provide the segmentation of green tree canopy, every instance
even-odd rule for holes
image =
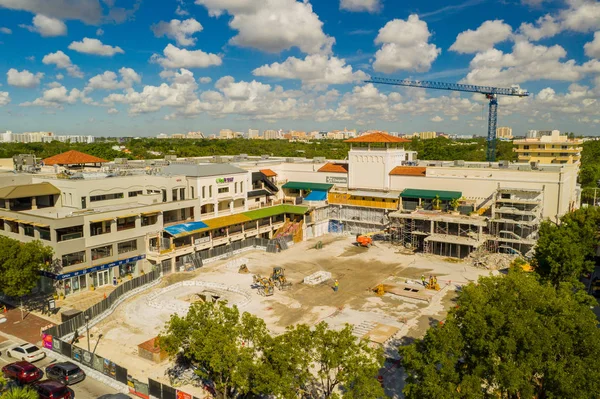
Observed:
[[[39,271],[45,268],[47,263],[51,261],[53,251],[51,247],[45,246],[38,240],[25,243],[3,236],[0,236],[0,265],[0,291],[9,296],[22,296],[30,293],[32,289],[36,286],[40,278]]]
[[[236,307],[228,307],[224,302],[193,304],[185,317],[172,315],[165,332],[159,336],[160,347],[173,357],[181,354],[197,366],[201,377],[212,381],[219,398],[258,397],[271,395],[288,399],[303,397],[318,398],[374,399],[383,397],[384,393],[376,377],[383,360],[381,351],[372,349],[363,341],[357,341],[349,326],[339,331],[330,330],[324,322],[312,329],[305,325],[298,325],[275,337],[268,334],[264,321],[248,313],[241,314]]]
[[[38,399],[39,397],[38,393],[29,386],[25,386],[23,387],[19,387],[11,389],[5,392],[0,395],[0,399]]]
[[[600,389],[600,332],[596,318],[589,306],[591,297],[567,284],[555,289],[550,284],[540,283],[536,275],[513,270],[506,276],[480,278],[479,283],[466,285],[458,297],[456,307],[450,311],[446,320],[442,325],[430,328],[423,339],[400,349],[403,364],[408,375],[404,392],[407,398],[549,398],[596,398]]]

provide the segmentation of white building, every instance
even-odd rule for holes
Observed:
[[[255,139],[259,138],[259,130],[257,129],[248,129],[248,139]]]

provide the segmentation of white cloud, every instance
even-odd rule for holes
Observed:
[[[44,75],[43,73],[39,73],[33,74],[27,70],[19,71],[13,68],[10,68],[7,73],[7,83],[12,86],[20,87],[25,88],[30,88],[37,87]]]
[[[438,115],[435,116],[430,119],[433,122],[442,122],[444,119]]]
[[[108,114],[117,114],[120,112],[115,108],[109,108],[107,111]]]
[[[96,31],[96,36],[102,36],[104,34],[104,30],[100,28],[99,27]]]
[[[20,104],[20,106],[28,107],[31,106],[38,106],[52,108],[61,108],[65,104],[74,104],[79,99],[83,99],[84,97],[83,92],[74,88],[70,92],[63,86],[55,86],[44,91],[41,97],[36,99],[32,102],[25,102]]]
[[[491,49],[476,55],[470,63],[470,70],[463,82],[473,84],[500,86],[508,86],[512,84],[539,80],[576,81],[582,78],[587,73],[600,73],[600,62],[593,60],[578,66],[574,60],[561,61],[567,54],[564,48],[558,45],[548,47],[540,45],[534,45],[526,41],[517,41],[513,47],[512,53],[505,53],[496,49]]]
[[[12,34],[12,30],[6,27],[0,27],[0,33],[7,34]]]
[[[306,1],[301,2],[294,0],[196,0],[196,4],[203,5],[208,9],[210,15],[218,16],[225,12],[233,16],[229,22],[230,28],[239,32],[231,39],[229,43],[237,46],[255,48],[267,52],[278,52],[295,47],[299,48],[302,52],[311,54],[322,52],[329,53],[335,40],[323,32],[323,23],[312,9],[312,5]]]
[[[473,53],[486,50],[493,47],[497,43],[507,40],[512,35],[512,28],[501,20],[494,20],[492,21],[486,21],[475,30],[467,30],[459,34],[449,50],[461,53]]]
[[[340,0],[340,9],[349,11],[358,12],[365,11],[370,13],[374,13],[380,11],[382,7],[381,0]]]
[[[116,46],[115,47],[108,45],[103,44],[100,40],[93,38],[89,38],[85,37],[82,41],[78,42],[74,41],[67,47],[70,49],[82,53],[103,56],[107,56],[111,57],[116,54],[119,53],[123,54],[124,52],[120,47]]]
[[[189,12],[181,7],[181,5],[178,5],[176,9],[175,14],[179,16],[185,16],[189,15]]]
[[[274,63],[270,65],[264,65],[254,70],[253,75],[258,76],[273,77],[289,79],[300,79],[304,83],[309,85],[322,84],[342,84],[358,82],[367,79],[369,76],[362,71],[353,71],[352,66],[346,64],[346,60],[319,54],[307,55],[304,59],[299,59],[295,57],[289,57],[282,63]]]
[[[99,23],[102,17],[102,8],[98,0],[0,0],[0,7],[16,10],[22,10],[31,12],[37,14],[42,14],[53,18],[62,19],[73,19],[80,20],[88,24],[95,24]]]
[[[551,37],[555,35],[561,31],[560,23],[559,23],[550,15],[548,14],[537,19],[535,25],[530,23],[522,23],[519,29],[519,33],[523,35],[528,39],[533,41],[537,41],[547,37]]]
[[[58,69],[66,69],[68,74],[73,77],[79,78],[83,78],[83,74],[78,66],[72,64],[71,60],[66,54],[59,50],[58,52],[48,54],[43,57],[42,62],[47,65],[51,64],[55,65]]]
[[[170,44],[168,44],[163,51],[164,57],[155,54],[151,57],[151,61],[159,64],[164,68],[202,68],[215,65],[218,66],[222,64],[222,60],[220,56],[212,53],[206,53],[201,50],[190,51],[192,50],[181,49]]]
[[[0,106],[4,106],[10,103],[11,99],[8,92],[0,91]]]
[[[44,37],[50,37],[63,36],[67,34],[67,28],[64,22],[58,19],[45,16],[45,15],[38,14],[34,16],[33,21],[32,20],[33,25],[31,26],[23,24],[20,24],[19,27],[24,28],[32,32],[38,33]]]
[[[60,80],[64,79],[64,75],[59,73],[60,74],[58,74],[54,77],[58,80]]]
[[[200,77],[198,80],[198,82],[203,84],[207,84],[211,82],[212,82],[212,78],[208,77]]]
[[[452,116],[451,119],[453,121],[458,121],[459,119],[459,117],[455,115],[456,116]]]
[[[600,59],[600,31],[596,31],[594,35],[594,39],[590,42],[586,43],[584,46],[585,53],[588,57],[592,58],[596,58]]]
[[[116,73],[111,71],[106,71],[102,74],[97,75],[89,79],[88,83],[85,90],[87,92],[95,89],[106,90],[110,90],[131,88],[136,83],[141,83],[141,77],[133,69],[124,67],[119,70],[119,74],[122,76],[120,82]]]
[[[425,72],[429,70],[433,62],[442,51],[433,44],[429,44],[428,41],[431,34],[428,29],[426,22],[419,19],[418,15],[412,14],[407,20],[395,19],[388,22],[380,31],[374,43],[384,45],[377,51],[373,65],[374,70],[387,73],[391,73],[400,70],[413,70],[419,72]]]
[[[203,30],[202,26],[199,22],[192,18],[182,21],[174,19],[168,22],[162,21],[151,26],[151,29],[156,37],[166,36],[167,37],[176,40],[176,43],[181,46],[191,46],[196,44],[196,38],[193,38],[192,35]]]

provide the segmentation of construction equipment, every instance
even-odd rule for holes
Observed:
[[[374,231],[376,232],[372,232],[363,234],[357,234],[356,239],[356,244],[363,247],[369,248],[373,243],[373,236],[377,234],[385,234],[385,232],[383,231]]]
[[[274,266],[272,275],[270,279],[272,281],[273,281],[275,286],[282,291],[291,288],[291,282],[288,282],[285,276],[285,271],[286,270],[281,267],[275,267]]]
[[[451,83],[426,81],[416,81],[405,79],[394,79],[374,77],[364,83],[382,84],[444,90],[455,91],[478,93],[484,94],[489,101],[487,148],[486,158],[488,162],[494,162],[496,155],[496,139],[497,109],[498,107],[497,96],[501,95],[525,97],[531,94],[517,85],[513,85],[509,88],[502,88]]]
[[[243,274],[248,274],[249,272],[249,270],[246,264],[243,264],[239,267],[238,272],[238,273]]]
[[[263,277],[259,275],[253,275],[253,282],[255,286],[258,286],[258,293],[263,296],[270,296],[274,294],[274,285],[273,281],[269,278]]]
[[[437,277],[433,276],[430,276],[429,281],[426,285],[425,287],[428,289],[439,291],[440,289],[440,287],[437,281]]]
[[[383,296],[385,293],[385,288],[383,284],[380,284],[375,287],[375,291],[378,296]]]

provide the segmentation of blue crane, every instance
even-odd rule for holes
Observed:
[[[365,83],[383,84],[400,86],[417,87],[421,88],[478,93],[484,94],[489,101],[488,131],[487,138],[487,150],[486,157],[487,161],[491,162],[495,161],[496,155],[496,140],[497,110],[498,106],[497,99],[497,95],[503,95],[525,97],[531,94],[517,85],[514,85],[509,88],[500,88],[488,86],[482,86],[463,84],[426,81],[417,81],[405,79],[380,78],[374,77],[369,80],[366,80]]]

